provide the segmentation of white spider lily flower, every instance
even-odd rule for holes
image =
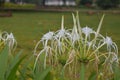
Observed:
[[[61,27],[61,29],[55,32],[56,36],[55,34],[54,38],[57,43],[57,45],[56,45],[59,52],[60,54],[62,52],[63,48],[63,40],[65,40],[71,36],[69,30],[65,30],[64,27],[64,16],[62,16]]]
[[[54,37],[59,38],[65,37],[66,32],[65,29],[60,29],[62,30],[58,30],[56,36]]]
[[[8,44],[14,45],[14,44],[16,41],[14,37],[13,33],[10,33],[7,37]]]
[[[41,40],[42,41],[47,40],[51,40],[53,38],[54,32],[49,32],[44,35],[43,36]]]
[[[75,25],[73,29],[72,28],[71,38],[72,44],[74,44],[76,40],[77,42],[80,38],[79,34],[77,30],[77,27]]]
[[[64,16],[62,16],[61,27],[61,29],[57,31],[57,33],[55,37],[59,38],[64,37],[66,32],[64,28]]]
[[[7,34],[6,43],[9,47],[10,51],[15,49],[17,44],[17,43],[14,37],[13,33],[10,33],[8,36]]]
[[[66,30],[61,28],[61,31],[60,29],[54,37],[55,41],[57,41],[57,46],[60,53],[61,53],[61,52],[63,48],[62,49],[63,45],[63,41],[62,43],[63,40],[68,38],[69,34]]]
[[[9,53],[10,53],[15,50],[17,46],[17,42],[14,37],[13,33],[8,34],[8,32],[4,31],[5,32],[1,32],[0,35],[0,41],[4,41],[2,42],[9,47]]]
[[[110,53],[112,49],[112,47],[117,54],[118,54],[118,50],[117,45],[113,42],[111,38],[107,36],[104,41],[107,45],[107,49]]]
[[[86,26],[87,27],[82,28],[82,31],[85,35],[87,37],[92,33],[94,33],[94,31],[90,28]]]
[[[76,22],[76,18],[75,18],[74,14],[72,14],[73,18],[73,23],[74,23],[71,35],[71,40],[73,45],[75,42],[76,40],[77,42],[80,38],[78,31]]]
[[[45,48],[46,45],[47,46],[49,40],[52,40],[54,36],[54,32],[49,32],[44,35],[43,36],[41,40]]]
[[[13,33],[10,33],[7,37],[7,39],[14,39]]]
[[[40,41],[38,41],[36,45],[34,50],[34,54],[36,54],[36,50],[40,43],[42,42],[42,43],[44,47],[44,49],[47,45],[49,40],[52,40],[54,36],[54,32],[49,32],[45,34],[44,34]]]
[[[69,32],[68,31],[64,29],[64,16],[62,16],[61,27],[61,29],[55,32],[57,33],[55,37],[58,38],[64,38],[68,36],[69,36]]]
[[[105,41],[108,46],[112,45],[113,42],[111,38],[107,36],[105,39]]]
[[[56,39],[66,38],[70,37],[70,32],[67,30],[61,28],[61,29],[57,31],[55,37],[54,35],[55,39],[58,38]]]

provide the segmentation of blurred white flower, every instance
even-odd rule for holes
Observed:
[[[67,38],[68,33],[69,34],[64,28],[60,28],[62,29],[57,31],[55,36],[54,37],[54,38],[57,43],[57,45],[56,45],[59,51],[60,54],[63,48],[63,44],[62,41]]]
[[[61,27],[61,29],[55,32],[55,34],[54,39],[56,43],[57,41],[56,48],[60,54],[62,53],[63,49],[63,45],[64,45],[63,41],[67,39],[71,36],[69,30],[65,30],[64,27],[64,16],[62,16]],[[53,42],[54,44],[54,41]]]
[[[111,52],[113,48],[114,50],[118,55],[118,50],[117,46],[112,40],[110,37],[106,36],[105,40],[104,38],[104,42],[105,42],[107,46],[107,50],[110,52]]]
[[[13,33],[10,33],[7,37],[7,39],[14,39]]]
[[[55,38],[61,39],[62,38],[66,38],[69,34],[68,30],[65,30],[64,27],[64,16],[62,16],[61,27],[61,29],[57,31],[56,32]]]
[[[45,46],[47,46],[49,40],[52,40],[54,36],[54,32],[49,32],[44,35],[43,36],[40,41],[42,41],[42,42],[45,48]]]
[[[86,36],[88,37],[91,33],[94,33],[94,31],[90,28],[86,26],[87,27],[82,28],[82,31],[85,35]]]
[[[71,40],[72,44],[72,45],[76,42],[74,41],[78,41],[80,39],[80,35],[79,35],[77,27],[77,23],[76,18],[74,14],[72,14],[73,20],[73,24],[74,22],[73,27],[70,40]]]
[[[77,30],[77,27],[75,25],[72,30],[71,37],[72,44],[76,43],[75,42],[76,40],[77,42],[80,38],[79,34]]]
[[[65,36],[66,30],[64,28],[64,16],[62,16],[61,27],[61,29],[57,31],[56,32],[56,36],[54,37],[59,38],[60,38]]]
[[[112,45],[113,42],[111,38],[107,36],[105,39],[105,43],[109,46]]]
[[[58,33],[54,36],[57,38],[60,38],[65,37],[66,32],[65,29],[60,29],[62,30],[59,30],[55,33]]]
[[[41,40],[42,41],[47,40],[51,40],[53,37],[54,33],[53,32],[49,32],[44,35],[43,36]]]
[[[8,34],[6,39],[6,43],[9,47],[10,51],[15,49],[17,44],[17,43],[14,37],[13,33],[9,33],[11,34]]]

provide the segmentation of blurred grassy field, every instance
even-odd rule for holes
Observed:
[[[25,53],[32,53],[36,43],[41,38],[43,34],[49,31],[55,31],[59,29],[61,24],[61,16],[64,15],[65,17],[65,29],[72,28],[73,25],[71,12],[13,12],[13,16],[11,17],[0,17],[0,30],[9,32],[13,32],[16,39],[18,43],[18,50],[23,49]],[[101,33],[105,36],[111,36],[112,40],[116,42],[120,49],[120,14],[106,14],[104,20],[101,30]],[[96,30],[99,22],[99,20],[102,15],[103,14],[99,14],[89,15],[86,13],[79,13],[81,25],[83,27],[88,26]]]

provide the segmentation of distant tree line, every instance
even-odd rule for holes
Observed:
[[[78,5],[92,5],[94,3],[99,7],[103,9],[107,9],[115,7],[118,7],[120,4],[120,0],[80,0],[79,2],[80,4]]]
[[[0,7],[3,7],[4,5],[5,0],[4,2],[4,0],[0,0]]]
[[[34,3],[38,0],[11,0],[9,1],[13,3],[20,2],[30,3]]]
[[[118,7],[120,4],[120,0],[97,0],[97,5],[102,8],[104,9],[108,9],[114,7]]]
[[[89,6],[93,4],[94,3],[95,4],[99,7],[103,9],[107,9],[115,7],[118,7],[120,4],[120,0],[75,0],[78,6],[80,5]],[[10,0],[10,2],[14,3],[18,2],[22,2],[21,1],[25,3],[33,3],[37,5],[44,5],[45,4],[45,0]],[[0,0],[0,7],[3,7],[4,5],[5,0]],[[66,2],[68,0],[63,0],[63,2]]]
[[[10,2],[16,3],[17,2],[30,3],[32,3],[38,5],[44,5],[44,1],[46,0],[10,0]]]

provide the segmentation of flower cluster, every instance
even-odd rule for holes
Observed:
[[[68,65],[72,63],[76,58],[78,62],[87,63],[93,61],[100,61],[101,58],[105,59],[104,60],[103,65],[109,63],[110,68],[112,68],[112,65],[115,61],[115,63],[119,63],[118,60],[118,49],[116,43],[112,41],[112,39],[108,36],[105,37],[101,34],[100,33],[101,26],[103,21],[104,15],[103,15],[96,31],[91,28],[87,26],[82,28],[80,25],[78,12],[77,15],[72,14],[73,18],[74,25],[73,23],[73,29],[68,29],[67,31],[64,27],[64,17],[62,17],[61,25],[61,29],[55,32],[49,32],[43,35],[43,36],[39,42],[37,44],[34,50],[34,54],[37,54],[37,57],[35,62],[34,69],[36,65],[40,55],[44,53],[45,54],[44,63],[44,68],[46,67],[47,61],[47,60],[53,65],[58,63],[61,56],[65,55],[67,59],[66,60],[65,65],[64,63],[64,68]],[[44,45],[43,46],[43,48],[38,54],[37,51],[37,50],[40,44]],[[112,69],[110,69],[111,71],[112,73]]]

